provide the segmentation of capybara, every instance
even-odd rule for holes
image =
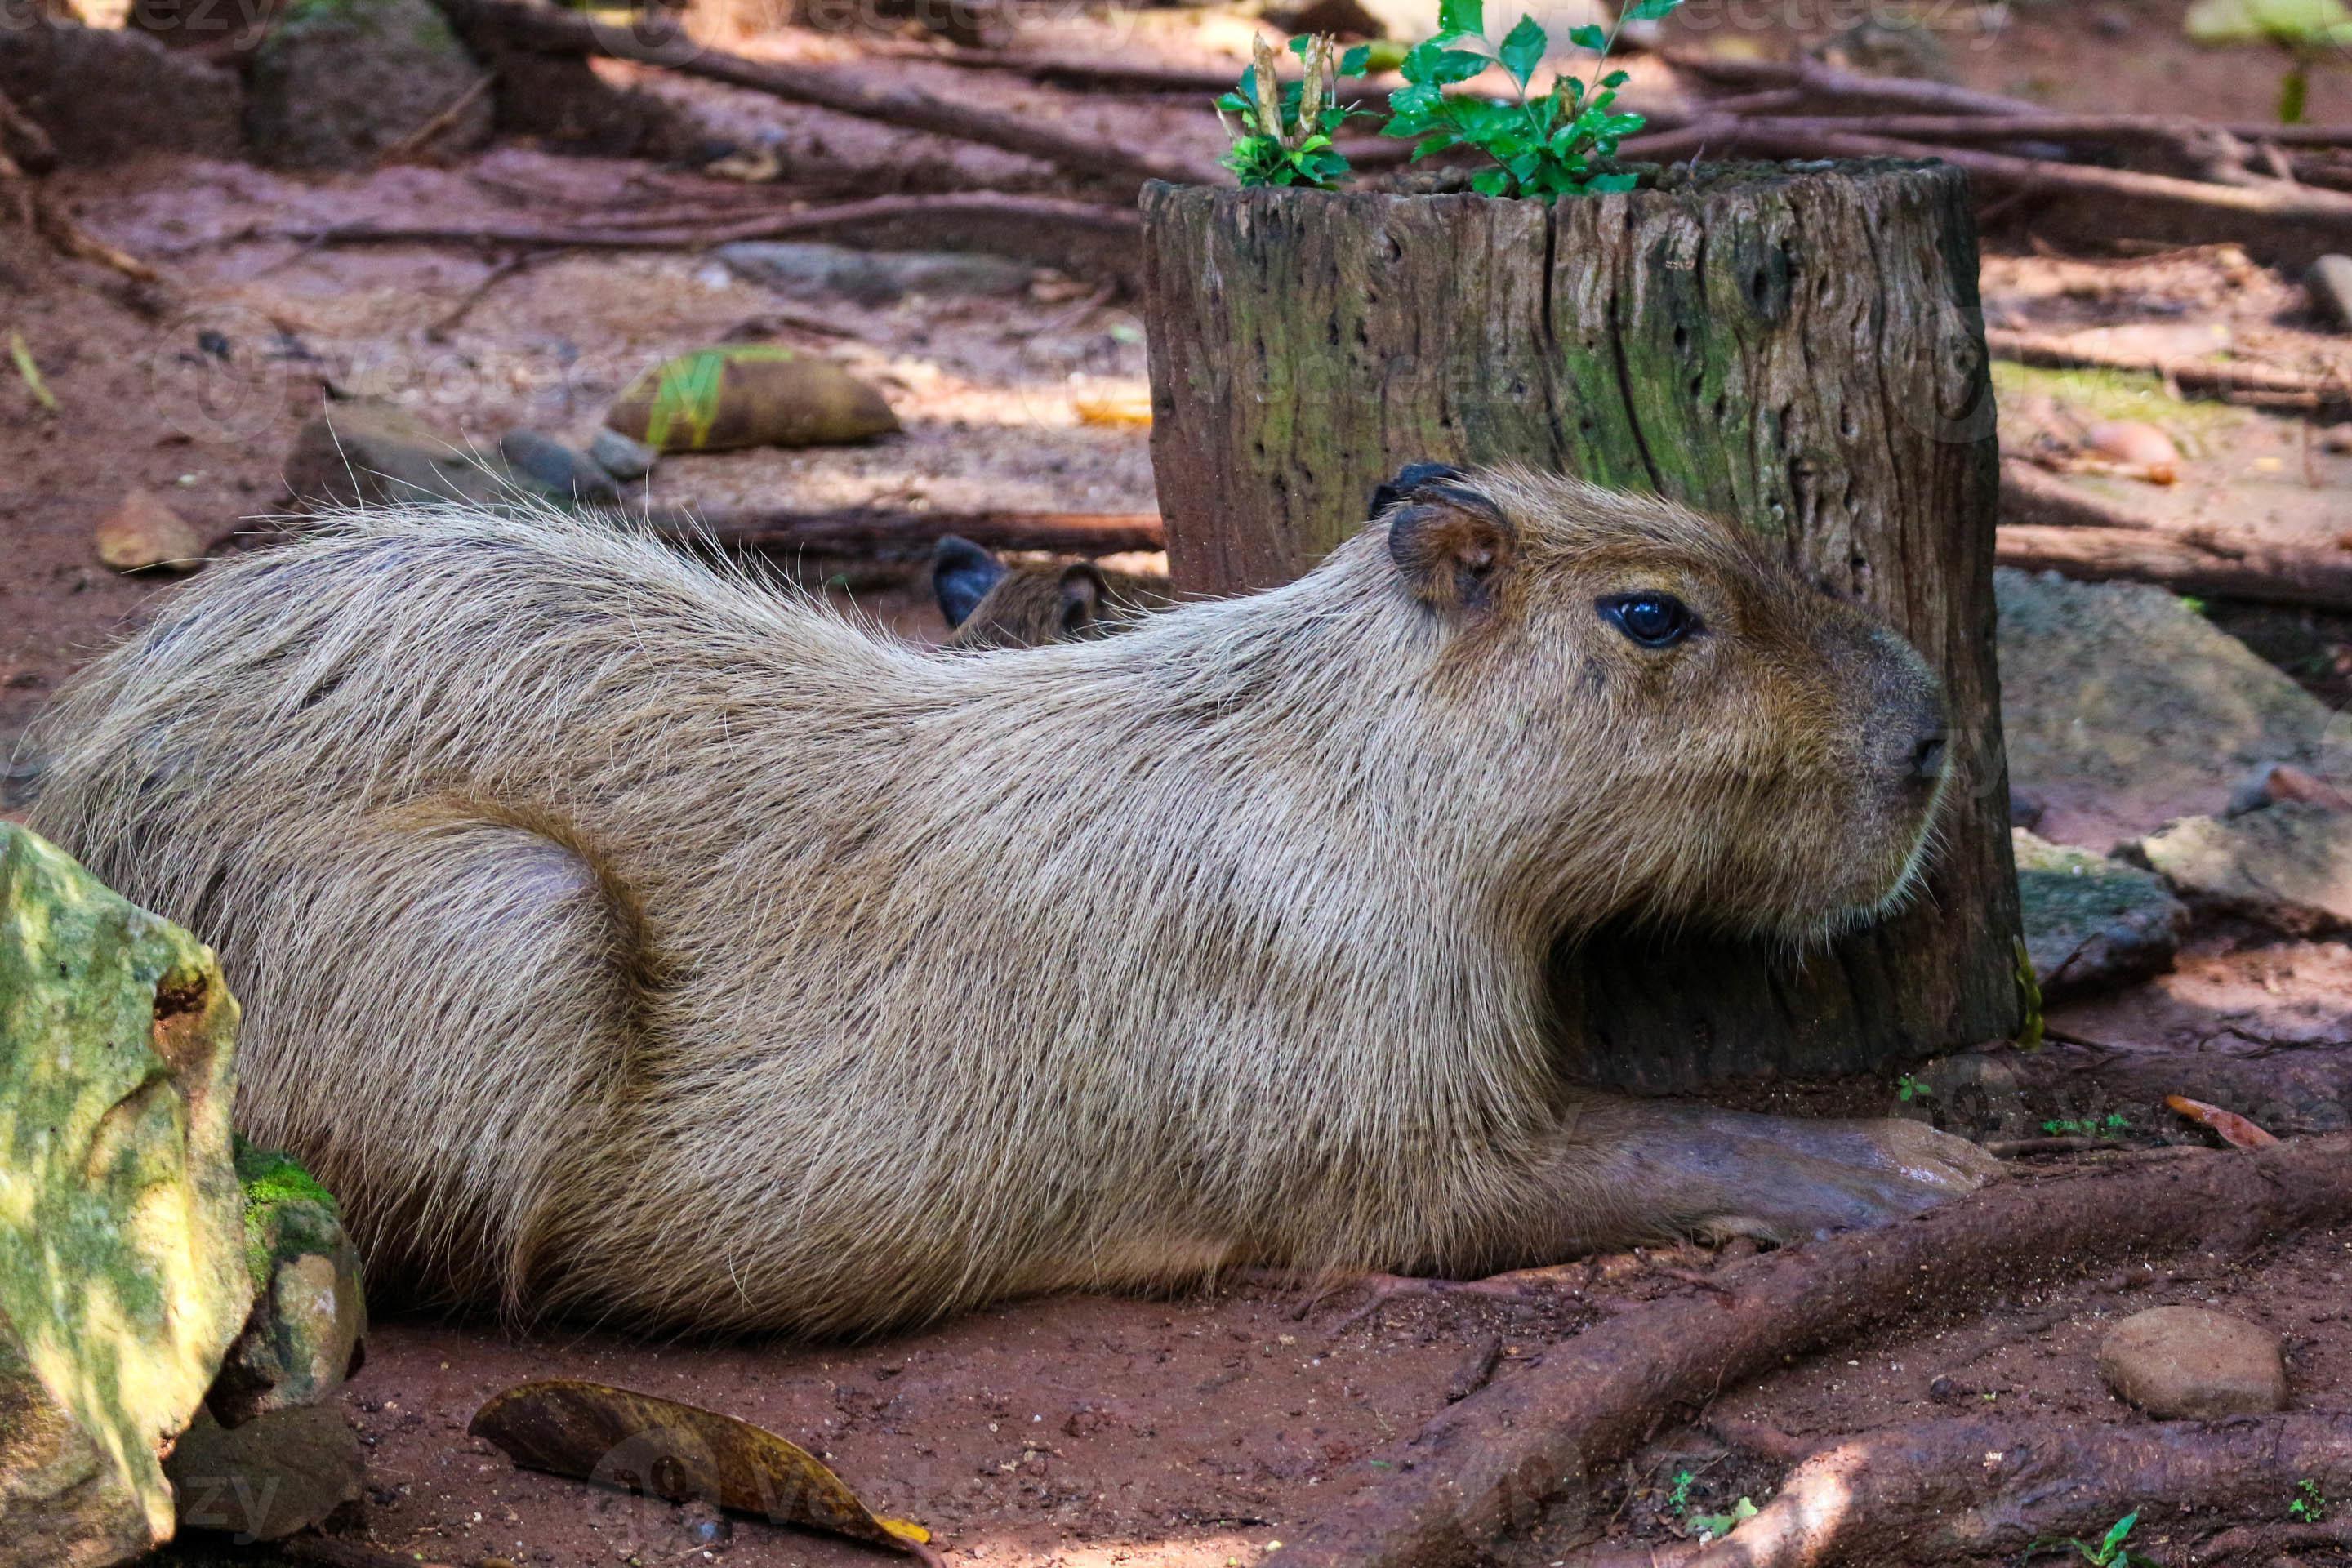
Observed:
[[[1174,602],[1167,576],[1118,571],[1086,560],[1063,565],[1010,565],[980,545],[955,535],[946,535],[934,547],[933,583],[935,600],[952,634],[947,646],[964,648],[1030,647],[1108,634]]]
[[[80,679],[40,731],[53,761],[33,822],[121,889],[216,942],[246,1010],[240,1117],[249,1134],[295,1151],[338,1193],[382,1289],[667,1328],[857,1334],[1028,1291],[1181,1284],[1228,1265],[1470,1276],[1674,1235],[1789,1238],[1906,1214],[1979,1182],[1993,1165],[1976,1147],[1907,1121],[1796,1121],[1584,1093],[1556,1072],[1543,962],[1559,937],[1622,916],[1811,937],[1866,919],[1912,886],[1943,781],[1940,698],[1922,659],[1883,626],[1767,564],[1733,530],[1674,506],[1517,471],[1436,471],[1297,582],[1255,595],[1175,606],[1112,637],[1034,649],[927,652],[644,538],[563,517],[379,509],[283,548],[214,565]]]

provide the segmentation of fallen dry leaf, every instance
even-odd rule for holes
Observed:
[[[2244,1116],[2202,1101],[2178,1095],[2167,1096],[2165,1103],[2174,1111],[2213,1131],[2233,1147],[2243,1150],[2256,1150],[2277,1144],[2280,1140]]]
[[[812,1528],[899,1551],[935,1563],[928,1530],[913,1522],[877,1515],[831,1470],[805,1450],[758,1426],[692,1405],[585,1381],[547,1380],[524,1384],[494,1396],[479,1409],[467,1428],[524,1467],[678,1501],[700,1500],[776,1522]]]
[[[93,530],[93,542],[101,563],[115,571],[127,573],[159,568],[173,572],[194,572],[205,563],[205,542],[191,525],[149,490],[133,489]]]

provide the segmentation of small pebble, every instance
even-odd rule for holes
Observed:
[[[658,456],[654,449],[614,430],[600,427],[590,445],[588,455],[599,467],[618,480],[644,479],[650,472]]]
[[[2210,1418],[2275,1412],[2285,1405],[2287,1389],[2281,1348],[2276,1335],[2241,1318],[2200,1308],[2177,1306],[2151,1309],[2126,1319],[2108,1332],[2098,1352],[2099,1373],[2116,1394],[2156,1418]]]
[[[2164,431],[2152,425],[2137,421],[2103,421],[2091,426],[2084,436],[2085,449],[2115,461],[2154,468],[2177,468],[2183,459],[2178,447]]]
[[[155,569],[174,572],[194,572],[205,563],[205,543],[194,528],[151,491],[134,489],[95,528],[92,539],[101,563],[117,572],[129,573]]]

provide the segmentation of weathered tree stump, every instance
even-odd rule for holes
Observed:
[[[2014,1032],[2021,1018],[2013,944],[2018,930],[1993,648],[1992,563],[1998,468],[1966,177],[1942,166],[1877,163],[1680,170],[1653,189],[1542,205],[1469,196],[1250,191],[1153,184],[1143,197],[1156,472],[1177,588],[1191,594],[1256,590],[1292,578],[1362,523],[1372,488],[1407,461],[1520,462],[1625,489],[1652,489],[1738,521],[1780,546],[1805,576],[1885,614],[1943,673],[1953,713],[1956,789],[1927,894],[1906,912],[1824,950],[1794,957],[1753,942],[1621,932],[1559,954],[1555,966],[1571,1072],[1643,1089],[1687,1089],[1734,1076],[1869,1071]]]

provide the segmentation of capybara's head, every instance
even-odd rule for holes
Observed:
[[[938,607],[953,634],[948,646],[959,648],[1030,647],[1102,636],[1165,602],[1165,595],[1131,574],[1112,572],[1085,561],[1053,566],[1010,566],[987,549],[956,535],[940,538],[934,551],[933,586]]]
[[[1477,705],[1479,733],[1507,737],[1528,806],[1507,809],[1561,868],[1558,897],[1580,919],[1624,915],[1801,937],[1820,935],[1883,909],[1915,881],[1947,778],[1946,711],[1937,680],[1920,654],[1872,614],[1818,591],[1770,559],[1739,530],[1673,503],[1513,469],[1474,471],[1419,464],[1381,489],[1369,534],[1342,548],[1370,575],[1387,570],[1409,613],[1443,639],[1435,668],[1445,700]]]

